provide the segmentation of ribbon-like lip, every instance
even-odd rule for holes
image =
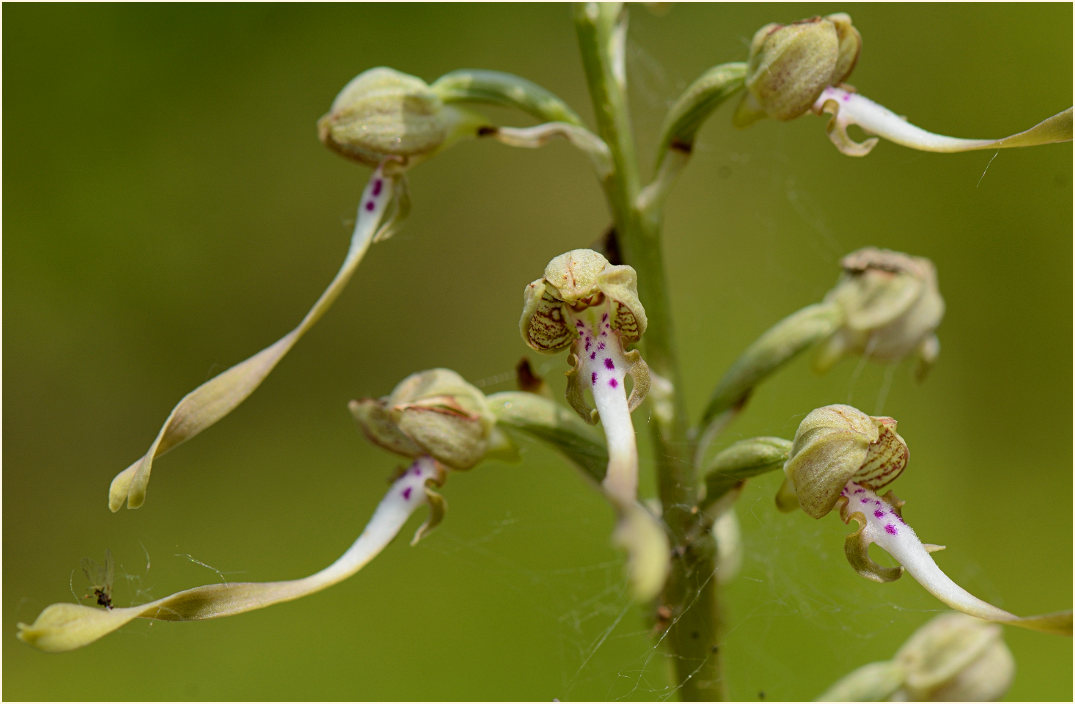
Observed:
[[[430,506],[430,518],[417,530],[412,544],[428,533],[444,516],[444,500],[433,490],[445,482],[445,470],[432,457],[422,456],[398,473],[364,529],[348,550],[333,563],[316,573],[300,579],[270,582],[216,583],[188,589],[141,605],[101,609],[79,604],[57,603],[45,608],[32,624],[19,623],[17,638],[47,652],[64,652],[85,646],[139,618],[174,621],[202,620],[234,615],[297,599],[322,590],[354,575],[391,543],[413,513],[424,503]]]
[[[845,552],[851,565],[860,575],[878,582],[892,581],[906,571],[929,592],[949,607],[980,619],[1060,635],[1072,636],[1072,611],[1025,617],[1019,617],[978,598],[961,587],[942,571],[930,555],[944,547],[922,543],[912,528],[903,521],[901,509],[904,503],[889,492],[882,498],[868,488],[849,481],[840,498],[840,514],[845,523],[855,520],[861,526],[845,540]],[[890,568],[877,565],[868,555],[869,544],[876,544],[887,552],[899,563],[901,567]]]
[[[1072,141],[1072,108],[1065,110],[1024,131],[998,139],[965,139],[936,134],[918,127],[890,110],[842,85],[834,85],[824,89],[811,108],[815,114],[829,113],[831,117],[826,128],[830,139],[841,152],[850,156],[865,156],[876,146],[879,137],[912,149],[941,153],[952,153],[977,150],[1024,147]],[[858,143],[847,134],[847,127],[857,125],[870,135],[877,135]]]

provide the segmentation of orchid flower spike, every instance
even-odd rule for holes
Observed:
[[[962,139],[935,134],[914,126],[901,117],[843,85],[857,62],[863,41],[848,15],[840,13],[797,21],[788,25],[768,24],[756,33],[752,42],[745,81],[747,90],[738,107],[733,121],[742,128],[766,116],[785,121],[810,112],[833,115],[827,126],[828,137],[842,153],[851,156],[866,156],[881,137],[908,148],[941,153],[1032,146],[1072,140],[1072,112],[1070,108],[1022,132],[999,139]],[[858,144],[847,135],[847,128],[855,123],[874,137]]]
[[[638,341],[646,329],[647,319],[637,293],[637,278],[634,268],[624,265],[612,266],[603,255],[584,248],[559,255],[547,265],[544,276],[529,284],[524,293],[524,309],[519,325],[524,341],[535,350],[552,354],[570,348],[567,399],[572,408],[588,423],[601,422],[607,440],[609,462],[601,487],[620,516],[613,541],[630,551],[628,569],[636,598],[643,600],[656,596],[667,576],[669,553],[667,537],[657,519],[637,501],[638,479],[638,455],[631,413],[647,395],[650,374],[638,351],[625,349]],[[588,404],[584,395],[588,387],[595,409]],[[632,390],[628,397],[625,380],[632,379]]]
[[[848,405],[832,405],[814,410],[805,417],[797,430],[788,460],[784,466],[786,479],[777,496],[777,505],[783,510],[793,510],[797,505],[813,518],[820,518],[837,507],[844,523],[854,520],[860,529],[846,538],[845,551],[848,560],[859,574],[874,581],[885,582],[897,579],[905,570],[928,591],[951,608],[984,620],[1068,636],[1072,636],[1072,611],[1031,617],[1018,617],[977,598],[952,581],[937,565],[930,554],[943,547],[923,544],[912,529],[903,520],[901,510],[903,503],[890,492],[880,497],[876,492],[888,485],[902,473],[909,459],[908,446],[896,431],[896,420],[886,417],[872,417]],[[868,556],[868,546],[874,542],[899,562],[902,567],[882,567]]]
[[[478,120],[462,108],[446,106],[420,79],[386,68],[375,68],[358,75],[339,93],[330,110],[318,123],[319,137],[330,149],[375,169],[360,199],[349,249],[338,272],[298,326],[270,346],[211,379],[187,394],[172,410],[147,452],[112,480],[109,495],[109,509],[116,512],[125,504],[136,509],[144,502],[153,462],[157,457],[208,428],[240,405],[262,382],[305,333],[323,316],[345,287],[372,242],[388,238],[408,212],[409,200],[403,174],[407,168],[437,153],[474,128]]]
[[[59,603],[47,606],[32,624],[18,623],[18,638],[46,652],[64,652],[85,646],[138,618],[172,621],[193,621],[229,616],[300,598],[324,589],[352,576],[381,552],[397,535],[413,512],[423,504],[430,504],[430,518],[417,532],[412,544],[425,535],[443,514],[443,502],[431,487],[443,484],[446,472],[434,458],[424,456],[417,459],[396,477],[365,528],[349,549],[334,563],[314,574],[300,579],[274,582],[216,583],[185,590],[151,602],[129,607],[99,608],[73,603]]]

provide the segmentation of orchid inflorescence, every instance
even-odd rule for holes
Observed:
[[[649,397],[659,429],[678,412],[666,400],[678,392],[660,340],[646,364],[648,319],[639,290],[639,243],[654,238],[666,195],[689,158],[701,124],[725,99],[740,97],[732,121],[743,128],[765,117],[786,121],[809,113],[830,115],[829,136],[842,153],[864,157],[881,137],[910,148],[941,152],[1021,146],[1071,140],[1071,109],[1018,134],[999,140],[963,140],[936,135],[917,128],[843,84],[859,60],[863,38],[845,13],[759,29],[750,46],[748,61],[719,65],[707,71],[674,102],[663,125],[654,180],[632,194],[623,184],[614,123],[599,116],[600,128],[592,132],[571,108],[549,91],[517,76],[492,71],[456,70],[431,83],[386,67],[366,70],[348,83],[318,123],[319,138],[330,150],[374,170],[359,202],[351,244],[338,273],[298,326],[280,340],[188,393],[172,411],[147,452],[111,482],[109,509],[143,505],[154,460],[226,416],[247,398],[337,298],[370,247],[398,230],[410,207],[407,171],[465,138],[489,138],[508,146],[539,147],[560,136],[584,153],[613,204],[616,223],[611,238],[628,256],[579,248],[552,258],[541,277],[526,285],[519,328],[525,345],[543,354],[567,353],[566,405],[555,402],[527,367],[522,390],[486,394],[452,370],[435,368],[407,376],[386,397],[352,400],[349,409],[369,441],[411,462],[393,477],[387,493],[354,544],[334,563],[311,576],[289,581],[210,584],[130,607],[53,604],[30,625],[20,624],[19,638],[53,653],[83,646],[135,619],[196,620],[232,615],[312,594],[351,576],[387,547],[417,508],[427,505],[430,517],[415,534],[416,543],[443,519],[447,505],[438,491],[450,476],[491,459],[514,460],[523,438],[555,447],[601,490],[616,515],[613,542],[627,552],[627,577],[634,599],[654,605],[658,632],[666,633],[689,679],[706,682],[716,630],[708,635],[712,649],[699,658],[676,628],[716,573],[720,584],[734,576],[734,503],[750,478],[782,468],[785,476],[776,505],[819,518],[833,511],[860,528],[846,539],[845,554],[858,574],[883,583],[907,572],[946,605],[984,621],[1071,635],[1071,612],[1020,618],[972,596],[946,576],[930,555],[940,548],[922,543],[902,517],[902,503],[891,494],[877,495],[904,471],[911,455],[892,418],[870,416],[848,405],[823,405],[805,416],[792,440],[770,437],[745,439],[710,453],[722,430],[742,411],[759,384],[807,347],[818,347],[814,370],[822,372],[847,355],[885,362],[916,359],[920,379],[939,356],[938,328],[945,312],[935,268],[928,259],[868,246],[844,257],[839,281],[825,298],[781,320],[747,348],[716,386],[691,438],[686,480],[666,483],[692,498],[686,508],[639,497],[639,456],[632,416]],[[616,5],[585,6],[576,14],[581,36],[593,41],[589,75],[611,95],[622,94],[624,13]],[[953,680],[915,680],[914,656],[900,654],[893,663],[876,663],[832,690],[864,693],[863,682],[892,694],[954,687]],[[484,103],[514,108],[541,121],[526,127],[494,125],[474,108]],[[900,566],[881,567],[867,555],[870,544],[881,546]],[[845,130],[853,123],[878,137],[855,144]],[[690,582],[700,564],[709,567],[702,583]],[[614,204],[625,193],[632,196],[625,209]],[[712,682],[698,691],[720,691]],[[600,423],[605,442],[592,430]]]

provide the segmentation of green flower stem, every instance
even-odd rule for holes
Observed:
[[[611,150],[612,170],[602,182],[609,203],[623,259],[638,271],[639,292],[650,321],[644,340],[644,356],[653,374],[651,389],[658,489],[675,554],[669,579],[659,599],[661,625],[668,629],[664,639],[674,655],[675,678],[684,700],[723,700],[725,696],[719,653],[720,631],[716,581],[712,578],[716,565],[716,545],[708,518],[697,509],[702,487],[692,460],[692,444],[688,436],[681,380],[676,355],[667,280],[660,243],[660,217],[644,216],[638,206],[640,175],[627,107],[623,60],[624,24],[621,5],[604,3],[580,5],[575,12],[576,32],[600,136]]]

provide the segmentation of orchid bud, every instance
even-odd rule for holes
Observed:
[[[895,661],[904,671],[903,691],[908,701],[997,701],[1006,693],[1013,680],[1015,667],[1014,659],[1003,639],[1001,627],[960,613],[948,613],[935,618],[915,633],[896,654]]]
[[[815,362],[817,371],[825,371],[841,357],[849,352],[880,361],[896,361],[912,355],[919,359],[919,376],[923,376],[939,353],[939,342],[935,334],[945,311],[944,301],[939,292],[935,267],[928,259],[875,248],[864,248],[848,255],[841,261],[844,272],[842,278],[826,297],[825,301],[839,306],[844,313],[844,323],[824,344]]]
[[[798,505],[810,516],[819,518],[829,513],[835,506],[845,486],[850,482],[875,490],[886,486],[898,477],[907,464],[909,453],[906,443],[896,431],[896,420],[886,417],[872,417],[848,405],[831,405],[814,410],[805,417],[796,432],[788,459],[784,466],[786,478],[777,503],[784,510],[793,509],[792,494]]]
[[[390,451],[413,459],[427,454],[450,468],[462,470],[474,467],[490,450],[503,448],[508,442],[495,428],[495,418],[482,392],[467,382],[455,372],[447,369],[433,369],[411,375],[398,384],[389,396],[379,399],[364,399],[350,402],[349,409],[370,441]]]
[[[752,41],[746,79],[747,92],[739,104],[734,120],[738,126],[746,126],[766,115],[781,120],[789,120],[807,113],[826,87],[837,84],[846,79],[854,67],[861,49],[861,37],[846,14],[840,13],[823,18],[817,17],[798,21],[788,25],[770,24],[757,31]]]
[[[388,158],[395,158],[407,162],[430,156],[446,144],[459,116],[458,110],[445,106],[439,96],[421,79],[386,67],[378,67],[363,72],[346,85],[333,102],[331,110],[318,121],[319,138],[328,147],[343,156],[373,167]]]
[[[914,633],[892,660],[870,663],[849,673],[818,697],[816,701],[996,701],[1002,698],[1012,683],[1015,668],[1012,654],[1003,640],[1001,627],[958,613],[945,613],[933,619]]]

